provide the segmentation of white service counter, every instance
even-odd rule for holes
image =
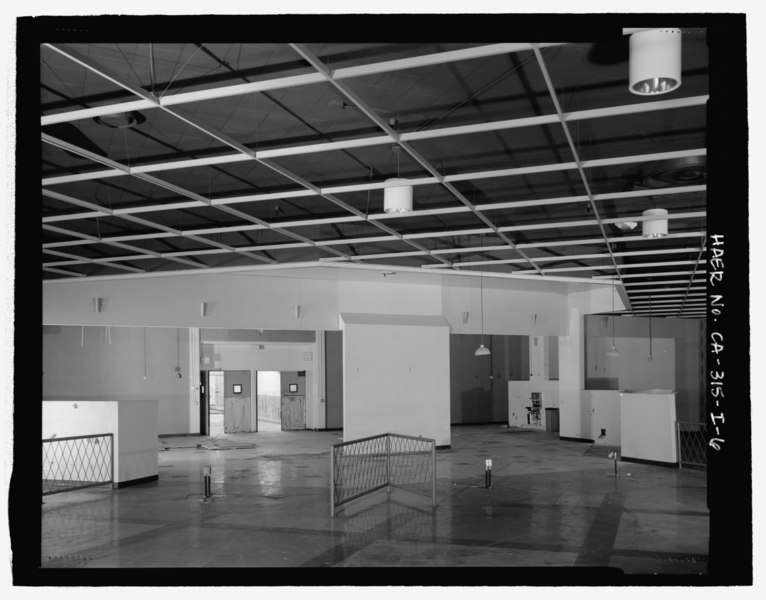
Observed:
[[[158,404],[156,400],[99,400],[69,398],[43,401],[42,420],[42,439],[113,433],[114,437],[114,486],[119,487],[158,479]]]
[[[633,460],[674,465],[678,463],[676,441],[676,411],[675,392],[667,389],[649,389],[632,392],[624,392],[620,394],[621,425],[621,456],[623,460]]]
[[[621,446],[621,393],[617,390],[584,390],[581,394],[582,428],[583,437],[587,439],[593,439],[595,445],[616,446]]]

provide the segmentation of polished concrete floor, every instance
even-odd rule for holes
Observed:
[[[230,440],[253,443],[255,447],[212,451],[198,447],[199,437],[163,438],[158,447],[159,481],[114,490],[104,487],[46,496],[42,508],[42,567],[78,569],[123,568],[172,568],[303,567],[349,567],[342,572],[350,574],[358,567],[422,567],[449,567],[454,577],[462,567],[568,568],[571,572],[599,578],[615,575],[694,575],[706,573],[709,530],[705,472],[618,461],[616,477],[613,462],[602,449],[586,443],[559,440],[558,434],[488,425],[452,427],[451,448],[436,451],[436,510],[428,498],[395,490],[389,495],[383,490],[343,506],[331,517],[329,489],[329,448],[341,440],[341,432],[277,431],[225,436]],[[202,471],[211,467],[211,495],[205,498]],[[520,571],[545,583],[549,570]],[[491,487],[486,487],[485,460],[492,459]],[[280,571],[282,582],[289,582],[290,572]]]

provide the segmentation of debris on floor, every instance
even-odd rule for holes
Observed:
[[[203,448],[209,450],[245,449],[255,448],[255,444],[233,440],[225,439],[207,439],[197,444],[197,448]]]

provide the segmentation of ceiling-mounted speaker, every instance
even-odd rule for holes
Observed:
[[[94,312],[98,313],[102,312],[103,308],[103,298],[92,298],[92,303]]]

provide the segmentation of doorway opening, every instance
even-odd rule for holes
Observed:
[[[281,373],[278,371],[256,371],[257,409],[257,430],[262,432],[267,431],[281,431]]]
[[[257,419],[258,431],[282,431],[306,429],[306,371],[256,371],[256,377]]]
[[[209,426],[208,435],[214,437],[224,433],[224,371],[209,371],[208,376],[208,392],[209,412]]]

